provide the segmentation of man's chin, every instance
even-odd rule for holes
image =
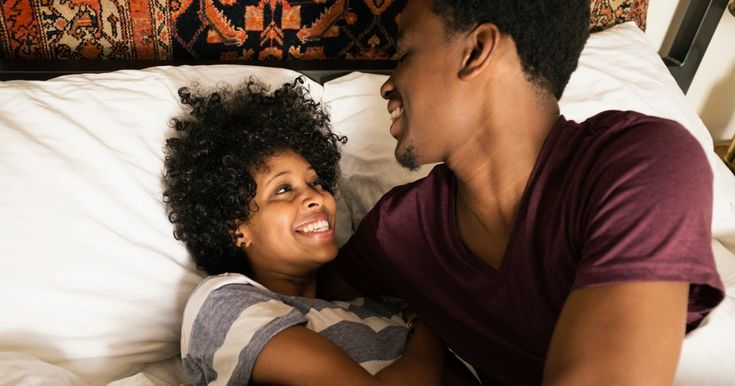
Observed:
[[[396,159],[401,166],[411,171],[417,171],[421,166],[418,162],[416,156],[414,146],[410,145],[401,152],[396,151]]]

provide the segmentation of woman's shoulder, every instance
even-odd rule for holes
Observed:
[[[200,309],[203,303],[214,297],[220,298],[225,297],[239,297],[247,294],[251,294],[257,297],[272,297],[276,295],[260,284],[244,275],[237,273],[223,273],[225,274],[212,275],[205,278],[199,283],[189,297],[185,313],[191,309]]]
[[[251,315],[260,315],[267,314],[275,316],[290,313],[293,308],[283,302],[280,295],[270,291],[255,281],[243,275],[234,273],[209,276],[202,280],[189,297],[184,312],[182,323],[182,347],[185,343],[186,338],[192,333],[203,329],[216,328],[220,321],[226,324],[236,319],[245,318]]]

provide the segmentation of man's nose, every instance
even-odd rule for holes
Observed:
[[[391,75],[382,85],[380,89],[380,93],[383,98],[387,100],[391,99],[393,95],[395,88],[394,90],[393,79]]]

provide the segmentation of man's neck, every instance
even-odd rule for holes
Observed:
[[[458,184],[457,200],[461,200],[465,206],[478,214],[486,210],[490,214],[511,220],[533,170],[542,147],[550,131],[559,119],[558,106],[550,106],[545,113],[539,112],[538,106],[534,107],[539,114],[509,116],[505,119],[492,122],[493,127],[479,128],[477,136],[466,141],[448,157],[447,164],[456,176]]]
[[[559,118],[558,106],[554,103],[547,105],[548,109],[521,109],[515,111],[533,111],[535,114],[502,117],[482,128],[485,132],[478,132],[478,136],[467,141],[448,158],[447,165],[451,168],[457,179],[456,213],[458,230],[465,244],[477,255],[496,268],[500,265],[505,247],[509,239],[525,189],[547,136]],[[477,239],[484,240],[483,243],[472,245]]]

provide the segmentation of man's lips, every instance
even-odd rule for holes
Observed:
[[[389,114],[392,121],[395,121],[399,119],[402,115],[404,111],[403,107],[399,107],[396,107],[391,110],[389,110]]]
[[[398,139],[398,122],[404,113],[404,109],[399,102],[395,101],[389,101],[388,106],[387,106],[389,114],[391,121],[391,123],[389,131],[392,137]]]

